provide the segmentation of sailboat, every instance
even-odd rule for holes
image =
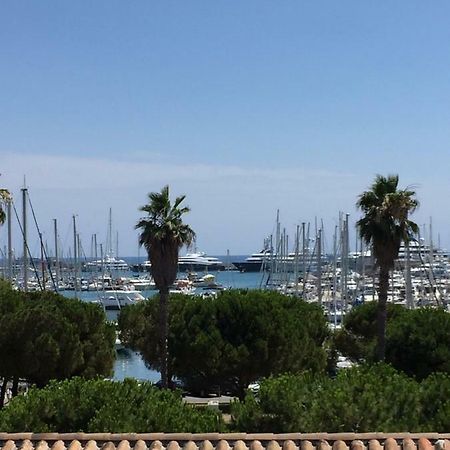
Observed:
[[[107,243],[106,254],[103,258],[103,254],[100,259],[98,259],[88,262],[84,264],[84,269],[88,271],[103,271],[107,272],[118,271],[126,271],[130,269],[129,265],[122,259],[115,258],[112,243],[112,210],[110,207],[109,212],[109,222],[108,226]]]

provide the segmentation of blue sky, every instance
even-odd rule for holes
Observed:
[[[192,212],[187,218],[198,233],[198,246],[210,253],[248,253],[258,249],[265,235],[272,231],[277,208],[287,229],[291,232],[297,223],[323,217],[329,242],[340,209],[356,220],[355,196],[368,186],[376,173],[399,173],[402,185],[416,184],[421,206],[415,220],[424,224],[431,215],[443,244],[450,246],[449,214],[450,120],[450,6],[449,2],[273,1],[94,1],[65,2],[5,0],[0,3],[0,182],[17,196],[25,173],[43,232],[51,239],[51,218],[58,218],[64,231],[75,212],[86,248],[92,233],[106,234],[108,208],[112,206],[122,254],[137,254],[134,226],[147,193],[170,183],[174,194],[186,193]],[[4,231],[0,233],[0,245],[5,241]]]

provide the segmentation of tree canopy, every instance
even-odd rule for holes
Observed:
[[[160,192],[153,192],[148,194],[148,199],[149,203],[141,207],[140,210],[148,215],[141,218],[136,225],[136,229],[140,229],[139,243],[146,248],[151,262],[151,272],[158,289],[167,289],[175,281],[177,272],[178,262],[178,252],[183,245],[190,245],[195,237],[195,233],[188,224],[183,223],[183,215],[190,211],[189,207],[181,205],[185,199],[184,195],[177,197],[172,205],[169,194],[169,186],[165,186]]]
[[[450,314],[441,309],[423,308],[412,310],[407,309],[399,305],[387,304],[386,361],[395,368],[421,380],[434,372],[441,372],[450,373]],[[335,345],[342,354],[358,362],[371,362],[375,361],[377,305],[373,302],[353,308],[344,319],[343,328],[335,335]]]
[[[3,285],[0,291],[0,377],[5,381],[22,379],[39,386],[44,386],[50,379],[62,379],[77,375],[88,378],[111,375],[114,359],[115,330],[113,325],[107,323],[103,310],[97,305],[74,299],[68,299],[52,292],[41,292],[31,293],[17,292]]]
[[[201,393],[216,390],[242,395],[248,384],[262,377],[287,371],[298,372],[308,369],[323,373],[327,364],[327,353],[325,349],[325,341],[328,335],[327,322],[322,310],[318,306],[273,292],[252,290],[248,291],[230,290],[210,299],[179,295],[171,296],[169,304],[170,318],[169,324],[170,372],[184,382],[188,390]],[[122,309],[118,322],[122,341],[141,354],[149,367],[159,370],[157,334],[157,298]]]

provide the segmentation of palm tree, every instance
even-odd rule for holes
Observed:
[[[357,207],[361,209],[364,215],[357,223],[361,238],[368,244],[372,245],[376,265],[379,269],[378,303],[377,318],[377,342],[376,359],[382,361],[385,357],[385,344],[386,322],[387,313],[386,308],[389,280],[389,272],[394,266],[395,259],[397,259],[401,243],[409,241],[418,231],[418,225],[408,219],[409,214],[413,213],[419,204],[414,191],[406,189],[398,189],[399,175],[390,175],[386,177],[377,175],[370,189],[361,194],[357,202]]]
[[[164,186],[160,193],[154,192],[148,194],[149,203],[141,207],[140,211],[147,213],[146,217],[140,219],[135,228],[141,230],[139,241],[147,250],[151,264],[151,273],[159,292],[159,316],[161,371],[162,386],[167,388],[169,383],[168,370],[168,307],[169,287],[174,283],[177,273],[179,249],[184,245],[190,245],[195,237],[195,232],[186,224],[182,220],[182,215],[190,211],[188,207],[179,205],[185,200],[185,195],[177,197],[172,206],[169,196],[169,186]]]
[[[5,222],[6,218],[5,206],[10,200],[11,202],[11,196],[8,190],[3,188],[0,188],[0,225],[1,225]]]

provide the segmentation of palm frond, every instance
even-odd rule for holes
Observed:
[[[367,244],[372,244],[378,265],[382,261],[389,266],[393,266],[393,261],[397,258],[401,242],[410,240],[418,230],[418,226],[407,218],[417,209],[419,202],[415,197],[416,193],[410,189],[398,190],[399,175],[390,175],[386,177],[377,174],[370,190],[364,192],[358,197],[357,206],[365,215],[356,223],[360,236]]]
[[[175,280],[179,249],[184,245],[190,245],[195,238],[195,233],[188,224],[183,223],[183,215],[191,210],[186,206],[180,206],[185,199],[184,195],[177,197],[171,205],[169,194],[169,186],[164,186],[160,192],[153,192],[148,194],[149,203],[141,207],[140,211],[148,214],[137,222],[135,228],[140,230],[139,243],[145,247],[152,262],[152,273],[158,287],[163,285],[168,286]]]
[[[7,189],[1,188],[0,189],[0,225],[1,225],[5,222],[6,218],[5,205],[9,202],[10,202],[12,198],[10,193]]]

